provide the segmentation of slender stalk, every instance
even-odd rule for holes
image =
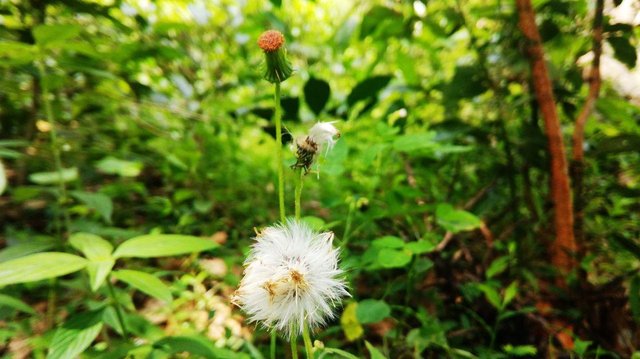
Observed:
[[[309,332],[308,324],[307,326],[306,323],[303,327],[303,337],[307,359],[312,359],[313,357],[313,349]]]
[[[54,159],[54,165],[58,175],[58,183],[60,193],[58,199],[58,210],[55,221],[58,234],[61,238],[63,236],[63,232],[60,218],[63,217],[65,226],[64,233],[70,228],[70,221],[68,213],[64,208],[64,206],[67,202],[67,195],[66,186],[63,180],[63,170],[60,151],[59,147],[55,120],[50,99],[46,81],[44,79],[46,73],[45,64],[41,61],[36,61],[41,81],[41,92],[42,102],[44,105],[46,118],[51,127],[49,133],[50,133],[51,149]]]
[[[277,334],[275,330],[272,330],[271,332],[270,351],[270,358],[272,359],[276,359],[276,346]]]
[[[295,188],[295,219],[299,220],[301,217],[301,199],[303,184],[304,175],[302,169],[298,169],[297,172],[297,176]]]
[[[282,116],[280,87],[280,83],[276,82],[275,85],[275,111],[274,118],[276,129],[276,155],[278,163],[277,162],[278,184],[278,195],[280,219],[283,223],[286,218],[284,196],[284,170],[282,146]]]
[[[118,301],[116,296],[115,291],[111,282],[111,276],[109,276],[107,280],[107,284],[109,292],[110,295],[112,300],[112,304],[116,313],[117,318],[120,325],[122,329],[123,337],[127,337],[128,333],[125,325],[124,318],[121,311],[121,307],[119,301]]]
[[[57,290],[56,286],[57,282],[55,278],[51,278],[49,281],[50,286],[49,287],[48,295],[47,314],[47,328],[51,328],[55,326],[55,316],[57,297]]]
[[[297,337],[296,335],[292,335],[290,339],[290,343],[292,356],[292,359],[298,359],[297,342]]]

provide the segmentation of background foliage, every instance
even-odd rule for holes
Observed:
[[[314,226],[335,231],[353,294],[338,320],[317,335],[320,357],[392,357],[630,357],[639,347],[640,293],[640,95],[633,91],[633,72],[605,81],[594,112],[586,126],[585,235],[579,267],[568,275],[568,287],[553,285],[558,270],[549,264],[547,249],[554,239],[549,194],[549,159],[514,3],[500,0],[418,1],[173,1],[18,1],[0,0],[0,171],[0,243],[0,352],[7,357],[105,357],[168,357],[184,352],[207,357],[259,357],[268,353],[268,334],[245,323],[229,299],[242,274],[242,263],[255,229],[277,220],[272,89],[261,77],[262,54],[254,43],[261,32],[272,27],[284,33],[296,74],[283,84],[284,119],[289,141],[316,121],[335,121],[343,136],[305,183],[303,211]],[[591,50],[592,1],[534,1],[566,142],[587,92],[583,56]],[[637,62],[638,28],[613,17],[614,12],[634,12],[632,1],[606,3],[604,37],[609,62],[629,72]],[[293,188],[287,188],[287,203],[293,203]],[[294,153],[287,151],[287,165],[294,163]]]

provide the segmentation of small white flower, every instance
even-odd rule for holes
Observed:
[[[334,146],[336,142],[336,138],[340,138],[340,133],[338,129],[332,124],[336,122],[318,122],[309,130],[308,137],[315,143],[320,147],[327,145],[327,150],[329,150]]]
[[[332,232],[320,233],[315,232],[302,222],[290,220],[283,224],[267,227],[258,235],[245,264],[244,276],[233,300],[248,314],[249,321],[260,322],[267,327],[286,333],[290,337],[300,334],[306,322],[312,330],[325,324],[327,320],[335,317],[334,309],[339,303],[341,298],[349,295],[342,277],[343,272],[338,267],[338,250],[332,247],[333,236]]]

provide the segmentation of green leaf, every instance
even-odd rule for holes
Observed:
[[[82,29],[80,26],[71,24],[56,24],[52,25],[39,25],[33,29],[33,34],[37,44],[45,48],[50,47],[54,47],[57,45],[66,43],[70,39],[74,38],[80,33]]]
[[[113,209],[113,205],[112,201],[110,197],[104,194],[100,193],[95,193],[80,191],[73,191],[69,193],[74,197],[82,202],[90,208],[98,212],[107,223],[111,223],[111,218]]]
[[[391,312],[390,308],[386,302],[379,300],[371,299],[367,299],[359,302],[356,309],[356,316],[359,322],[363,324],[376,323],[381,321],[389,316]]]
[[[405,242],[401,239],[397,237],[393,236],[385,236],[380,238],[376,239],[372,242],[372,246],[380,248],[388,248],[397,249],[404,248],[405,244]]]
[[[96,235],[85,233],[76,233],[69,238],[70,244],[84,254],[90,261],[87,267],[90,279],[90,283],[92,291],[97,291],[104,282],[114,266],[115,261],[111,254],[113,250],[111,243]]]
[[[348,341],[353,341],[359,338],[364,334],[364,330],[357,318],[357,312],[358,302],[350,302],[345,308],[340,319],[341,326],[344,333]]]
[[[117,279],[125,282],[135,288],[151,296],[168,303],[172,301],[172,295],[170,289],[158,278],[150,274],[143,272],[132,270],[119,270],[113,272],[113,276]]]
[[[406,244],[405,248],[415,255],[419,255],[424,253],[428,253],[432,251],[436,248],[435,244],[429,241],[425,240],[418,240],[420,241],[410,242]]]
[[[388,85],[392,78],[391,76],[373,76],[375,77],[368,78],[357,84],[350,93],[347,98],[347,104],[351,107],[359,101],[372,99],[376,97],[379,92]]]
[[[143,167],[142,163],[138,162],[129,161],[123,160],[108,156],[99,161],[96,165],[97,169],[107,174],[111,174],[118,175],[124,177],[135,177],[139,175]]]
[[[331,358],[339,357],[349,359],[359,359],[358,357],[341,349],[335,348],[320,348],[322,349],[318,349],[320,354],[319,355],[317,359],[324,359],[327,355],[328,354],[334,354],[335,356],[330,356],[328,357]]]
[[[365,344],[369,352],[370,356],[371,359],[386,359],[386,357],[376,348],[367,341],[365,341]]]
[[[52,252],[45,252],[29,255],[0,263],[0,286],[19,283],[24,283],[62,276],[82,269],[89,263],[84,258],[66,253]]]
[[[0,195],[3,193],[6,188],[7,184],[7,179],[5,169],[3,164],[1,160],[0,163]]]
[[[27,313],[35,315],[36,311],[32,307],[20,300],[16,298],[0,293],[0,307],[4,306],[8,307]]]
[[[326,81],[312,77],[311,76],[304,87],[304,92],[305,100],[312,111],[317,115],[321,113],[329,99],[331,90],[329,85]]]
[[[486,284],[480,284],[479,283],[478,288],[484,293],[487,300],[494,308],[499,309],[502,307],[502,302],[499,294],[497,290],[490,286]]]
[[[434,149],[437,145],[434,141],[436,134],[433,132],[425,132],[427,133],[409,134],[400,136],[395,139],[393,143],[393,147],[396,151],[410,153],[418,150],[429,149]]]
[[[437,223],[450,232],[454,233],[471,230],[480,227],[481,223],[480,219],[471,213],[463,210],[457,210],[448,204],[439,204],[436,209]]]
[[[172,256],[197,252],[208,250],[218,247],[218,244],[210,240],[186,235],[158,234],[152,234],[135,237],[124,242],[117,248],[114,254],[114,258],[129,257],[148,258],[155,257]]]
[[[0,251],[0,262],[3,262],[21,257],[31,254],[48,250],[56,246],[56,239],[44,236],[37,236],[24,241],[10,246]]]
[[[13,41],[0,41],[0,64],[13,65],[19,65],[29,63],[33,61],[37,58],[38,51],[36,47],[32,45]]]
[[[508,344],[504,346],[503,347],[504,352],[512,356],[534,356],[537,354],[537,350],[535,346],[531,345],[526,345],[514,346],[510,344]]]
[[[102,317],[102,310],[80,314],[73,317],[62,325],[54,334],[48,354],[46,359],[61,359],[74,358],[85,351],[91,344],[99,334],[103,326]]]
[[[607,40],[614,50],[614,54],[615,58],[626,65],[630,69],[635,67],[637,60],[637,55],[635,47],[630,43],[630,39],[627,37],[614,36],[612,37],[608,37]]]
[[[37,184],[42,185],[56,184],[60,182],[67,183],[76,180],[78,177],[78,169],[75,167],[63,169],[59,172],[58,171],[34,173],[29,175],[29,180]]]
[[[518,290],[518,285],[516,281],[514,281],[505,289],[503,301],[502,306],[504,308],[516,297]]]
[[[377,259],[379,265],[385,268],[398,268],[406,266],[411,260],[412,255],[406,251],[387,248],[384,248],[379,251]]]
[[[387,7],[381,6],[374,6],[364,15],[360,28],[360,39],[362,40],[371,35],[378,38],[399,37],[405,34],[405,29],[402,14],[395,11]]]
[[[205,338],[197,336],[173,336],[162,338],[154,343],[154,347],[163,349],[162,350],[171,354],[176,354],[186,352],[199,357],[215,359],[227,359],[250,358],[246,355],[241,353],[235,353],[229,350],[219,348],[215,347],[211,341]]]
[[[505,256],[498,258],[491,263],[487,269],[485,273],[485,274],[488,279],[493,277],[505,271],[508,267],[510,261],[510,257],[506,256]]]

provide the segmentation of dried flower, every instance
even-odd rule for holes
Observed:
[[[332,124],[335,122],[318,122],[310,129],[308,135],[297,139],[296,142],[296,155],[297,161],[291,168],[304,168],[307,174],[317,154],[325,145],[328,152],[336,144],[336,138],[340,138],[340,133],[337,128]]]
[[[341,277],[343,273],[338,267],[338,250],[333,247],[332,243],[334,236],[332,232],[320,233],[315,232],[302,222],[291,219],[284,224],[268,227],[259,234],[245,263],[244,275],[234,300],[248,315],[251,322],[259,322],[268,327],[285,333],[290,337],[301,333],[305,322],[313,329],[325,324],[327,320],[335,317],[334,310],[342,297],[349,296],[344,282]]]
[[[286,57],[286,49],[284,48],[285,38],[281,32],[274,30],[268,30],[261,34],[258,40],[258,46],[264,51],[266,60],[266,70],[264,76],[265,79],[273,83],[279,83],[284,81],[292,75],[292,69],[290,64]]]

